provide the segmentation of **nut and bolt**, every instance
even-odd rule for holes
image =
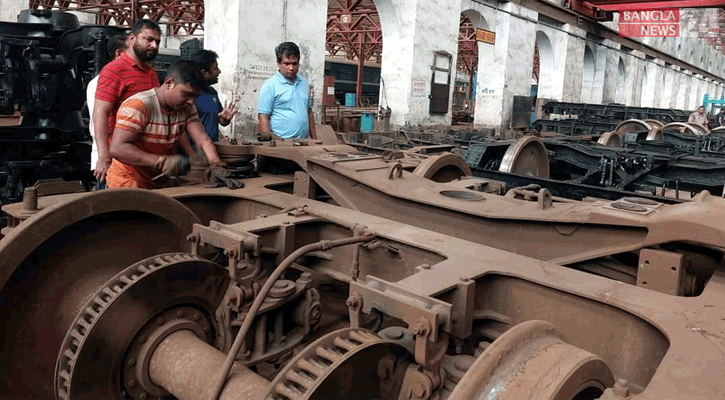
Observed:
[[[195,321],[199,321],[201,317],[202,316],[198,313],[195,313],[193,317],[194,322]]]
[[[136,365],[136,360],[134,359],[129,359],[127,363],[128,366],[132,367]]]
[[[628,399],[631,397],[629,387],[627,380],[619,378],[616,382],[612,390],[614,396],[618,399]]]
[[[176,312],[176,316],[180,318],[184,316],[185,314],[183,310],[179,310]]]
[[[140,400],[146,400],[148,398],[148,394],[146,393],[141,393],[139,397]]]
[[[358,308],[361,304],[361,297],[357,294],[352,294],[346,301],[346,305],[350,308]]]
[[[164,318],[160,318],[156,321],[158,325],[163,325],[165,321]]]
[[[413,391],[415,396],[421,398],[425,397],[426,393],[426,389],[424,384],[422,383],[424,382],[417,381],[413,386]]]
[[[419,319],[416,323],[413,329],[413,333],[417,336],[424,336],[428,334],[428,322],[422,319]]]
[[[129,388],[133,388],[136,387],[136,383],[137,384],[135,380],[130,380],[127,385]]]
[[[139,342],[141,343],[145,343],[147,339],[145,336],[141,336],[140,338],[139,336]]]

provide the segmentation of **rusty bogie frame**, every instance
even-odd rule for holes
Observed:
[[[702,194],[694,202],[672,205],[635,197],[614,201],[573,202],[553,197],[545,189],[519,188],[506,195],[500,183],[472,178],[437,183],[413,172],[422,163],[407,156],[359,154],[347,146],[281,141],[274,144],[239,144],[235,152],[257,158],[258,177],[247,179],[242,190],[185,186],[150,192],[130,189],[47,197],[3,208],[13,221],[0,245],[0,312],[7,323],[0,367],[7,379],[0,381],[0,397],[68,400],[99,398],[257,399],[469,399],[497,394],[497,398],[580,399],[718,398],[725,389],[722,320],[725,316],[725,272],[720,265],[725,232],[714,216],[725,210],[721,200]],[[211,386],[221,378],[227,358],[234,361],[217,397]],[[262,300],[261,295],[281,265],[289,265]],[[284,166],[284,174],[269,174],[268,166]],[[104,363],[90,362],[102,348]],[[237,335],[243,342],[238,352],[232,352]],[[456,164],[430,161],[427,168]],[[314,243],[318,250],[299,252]],[[262,301],[258,312],[250,306]]]

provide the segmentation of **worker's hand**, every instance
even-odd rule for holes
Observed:
[[[236,106],[233,102],[227,101],[225,101],[223,109],[219,114],[220,119],[225,121],[226,122],[230,121],[234,116],[236,112]]]
[[[184,175],[190,171],[190,163],[188,157],[181,155],[161,155],[154,164],[154,168],[161,170],[162,174],[166,176],[177,176]]]
[[[111,159],[110,155],[100,155],[99,153],[99,157],[96,164],[94,172],[94,176],[100,181],[106,181],[106,175],[110,167],[111,163]]]
[[[228,168],[226,164],[222,162],[218,162],[211,165],[207,171],[206,175],[208,180],[212,187],[220,187],[224,185],[231,189],[242,188],[244,187],[244,183],[232,178],[231,177],[231,172]]]

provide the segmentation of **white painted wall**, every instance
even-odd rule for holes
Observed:
[[[0,7],[0,21],[7,22],[17,22],[17,17],[21,10],[28,8],[29,0],[2,0]]]
[[[283,41],[294,41],[301,50],[300,72],[315,88],[313,111],[319,120],[321,109],[322,82],[324,73],[325,27],[327,4],[325,0],[266,1],[258,0],[206,1],[205,18],[205,48],[216,51],[220,56],[218,62],[222,71],[218,88],[222,101],[236,96],[239,113],[231,125],[222,131],[223,135],[246,136],[257,132],[257,109],[260,89],[265,80],[277,72],[274,48]]]

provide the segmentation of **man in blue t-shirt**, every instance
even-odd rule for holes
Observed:
[[[203,88],[195,103],[198,115],[208,135],[213,142],[219,141],[219,125],[224,126],[228,126],[236,111],[235,106],[232,102],[227,102],[222,106],[216,90],[210,86],[217,83],[221,72],[217,60],[218,56],[214,51],[206,50],[200,50],[192,56],[191,60],[201,71],[204,77],[207,86]]]
[[[275,50],[277,62],[278,72],[264,83],[260,91],[260,95],[258,111],[258,117],[260,132],[271,132],[283,138],[316,138],[314,117],[311,109],[310,90],[307,80],[298,74],[300,57],[300,51],[297,45],[291,42],[284,42],[277,46]]]

